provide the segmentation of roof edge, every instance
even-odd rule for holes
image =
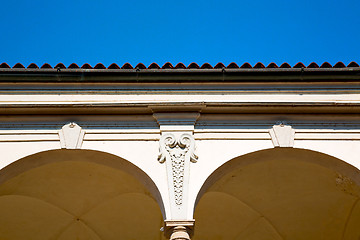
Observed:
[[[45,68],[41,69],[35,68],[28,69],[22,68],[17,69],[11,68],[0,69],[0,83],[11,82],[30,82],[34,83],[47,82],[51,83],[62,82],[83,82],[99,83],[112,82],[212,82],[244,82],[249,81],[253,82],[260,81],[271,82],[318,81],[322,82],[337,81],[360,81],[360,67],[348,67],[346,68],[268,68],[248,69],[244,68],[208,69],[160,69],[156,68],[152,69],[71,69],[57,69]]]

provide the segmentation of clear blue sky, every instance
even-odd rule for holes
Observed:
[[[92,1],[54,1],[21,0],[17,1],[2,1],[0,7],[1,28],[0,33],[0,62],[6,62],[10,65],[20,62],[26,66],[32,62],[40,66],[46,62],[53,66],[61,61],[67,66],[73,62],[78,64],[89,63],[93,66],[100,61],[107,66],[115,61],[119,66],[129,61],[133,66],[140,62],[148,66],[152,61],[161,65],[168,61],[174,64],[181,62],[188,64],[195,61],[200,65],[206,61],[213,65],[219,62],[227,63],[234,62],[240,64],[247,62],[251,63],[262,62],[266,65],[271,62],[279,64],[287,62],[293,65],[300,61],[306,65],[313,61],[319,64],[325,61],[335,64],[338,60],[347,64],[351,61],[360,62],[360,0],[270,1],[266,0],[232,1],[193,0],[171,1]]]

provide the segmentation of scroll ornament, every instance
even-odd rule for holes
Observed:
[[[192,135],[185,133],[183,134],[177,139],[174,134],[169,133],[163,135],[160,140],[160,153],[158,157],[158,161],[163,164],[166,160],[170,160],[171,164],[172,180],[174,188],[175,202],[178,206],[182,204],[183,192],[183,188],[185,172],[185,165],[188,158],[193,163],[197,162],[198,157],[194,154],[195,146],[195,141]]]

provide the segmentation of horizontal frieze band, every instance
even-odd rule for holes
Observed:
[[[160,130],[150,130],[146,131],[142,130],[111,131],[101,130],[95,130],[85,129],[84,141],[158,141],[160,138]],[[218,130],[214,129],[213,131],[209,130],[194,130],[194,136],[195,140],[270,140],[271,138],[269,131],[269,129],[239,130]],[[295,131],[294,140],[360,140],[360,130],[356,129],[352,130],[332,130],[316,129],[312,130],[306,129],[294,129]],[[46,131],[42,130],[0,130],[0,142],[25,142],[48,141],[60,141],[58,130],[50,130]]]

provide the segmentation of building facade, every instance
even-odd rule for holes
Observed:
[[[292,67],[287,64],[263,66],[260,62],[254,66],[246,64],[240,67],[233,63],[228,66],[217,64],[214,68],[207,63],[200,67],[194,63],[187,66],[166,64],[161,68],[156,64],[118,67],[115,63],[106,68],[101,63],[93,67],[85,63],[81,68],[72,63],[68,68],[61,64],[53,67],[45,63],[40,69],[34,63],[25,69],[20,63],[11,68],[6,63],[0,64],[0,170],[0,239],[9,240],[28,239],[43,240],[94,239],[98,240],[127,239],[181,239],[218,240],[313,239],[360,240],[360,67],[353,62],[346,66],[342,63],[304,66],[301,62]]]

